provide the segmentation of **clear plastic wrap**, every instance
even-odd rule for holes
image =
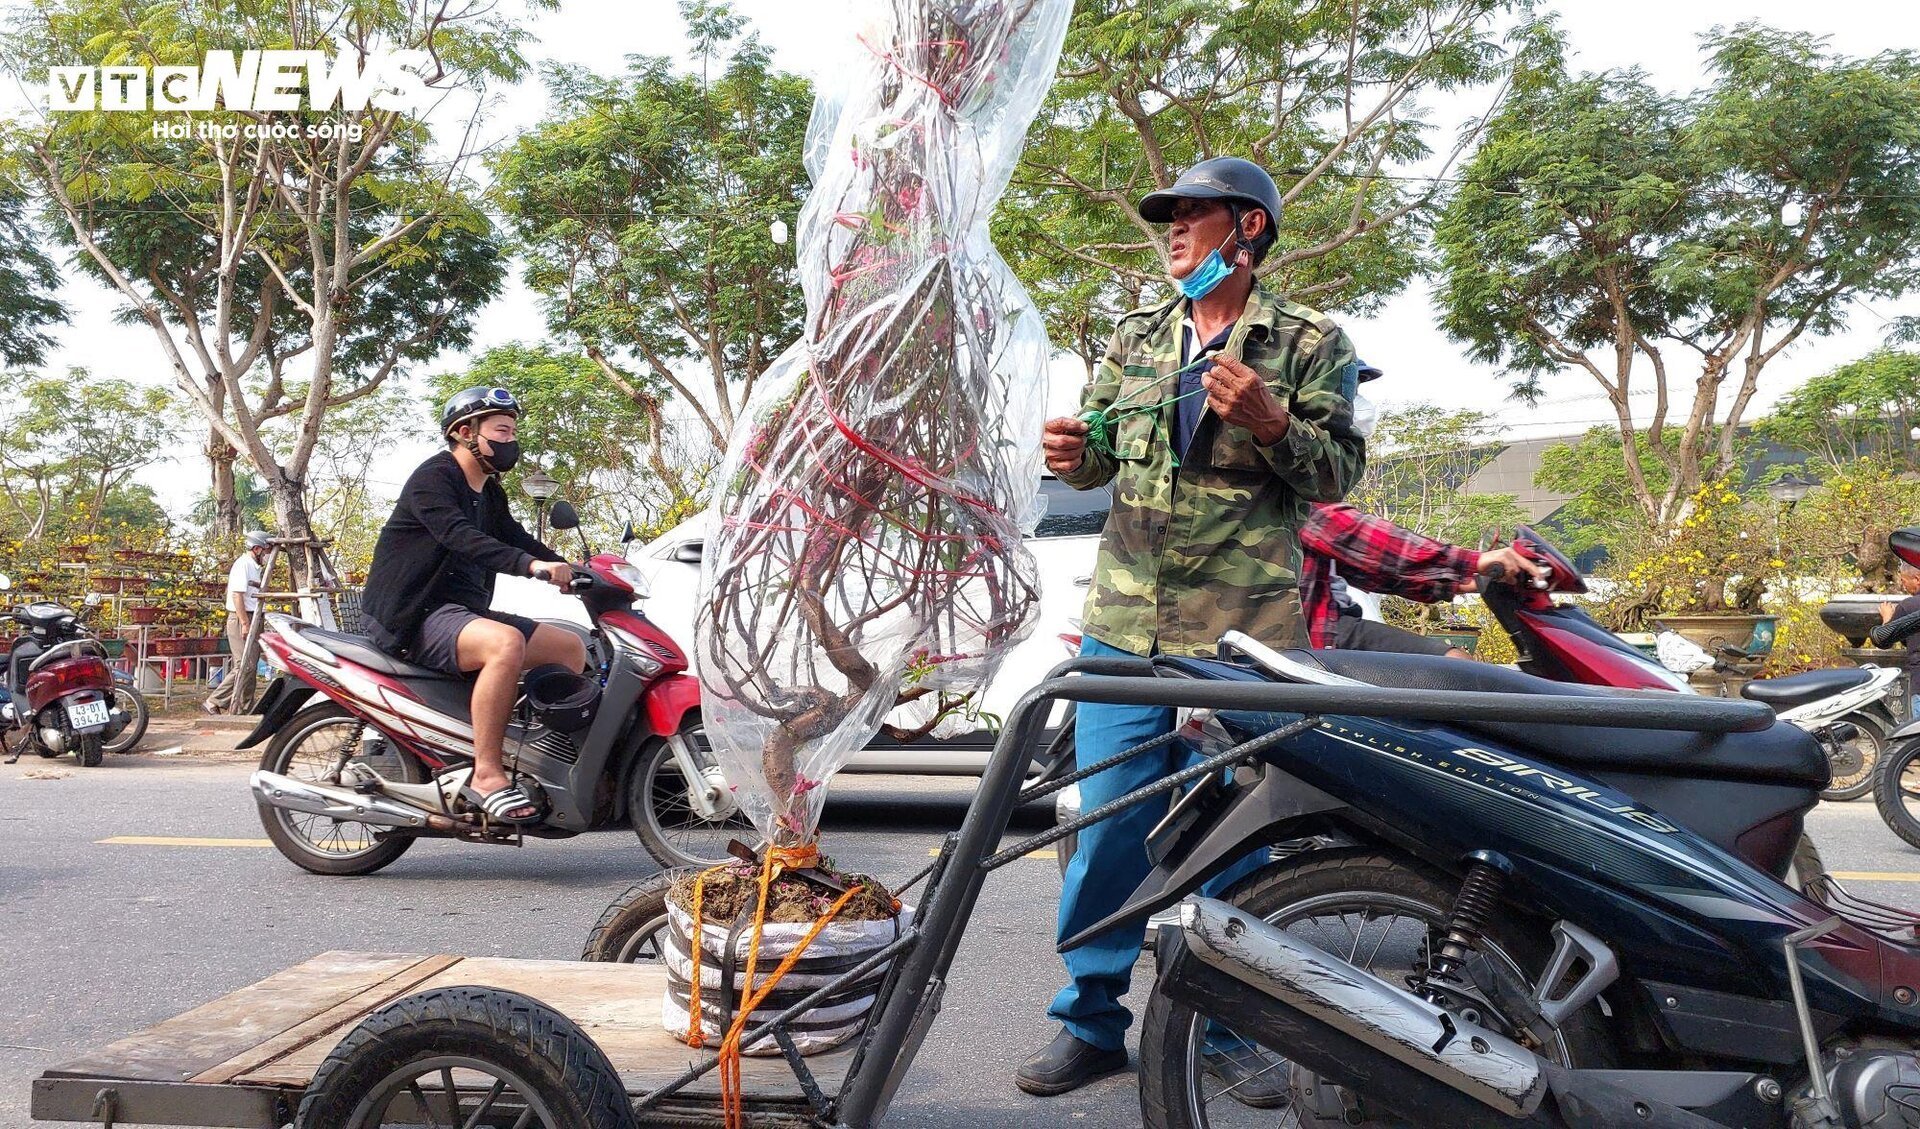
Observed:
[[[771,365],[729,440],[704,557],[696,646],[706,729],[742,807],[768,842],[794,845],[814,836],[827,779],[870,739],[901,698],[978,690],[1030,627],[1037,600],[1036,568],[1019,535],[1034,522],[1049,345],[1040,314],[990,242],[987,223],[1050,83],[1071,8],[1070,0],[872,0],[859,6],[858,36],[822,78],[808,131],[807,163],[815,183],[797,226],[797,258],[807,304],[806,334]]]

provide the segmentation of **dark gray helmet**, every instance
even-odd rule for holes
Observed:
[[[440,424],[443,436],[450,437],[457,427],[481,417],[503,413],[518,418],[521,412],[518,402],[509,390],[499,387],[477,386],[460,391],[448,400],[441,413]]]
[[[1153,223],[1170,223],[1174,204],[1181,199],[1225,200],[1241,211],[1255,207],[1268,213],[1268,234],[1276,232],[1282,213],[1281,196],[1273,179],[1254,162],[1236,157],[1216,157],[1201,162],[1184,171],[1171,187],[1148,194],[1139,203],[1141,217]]]

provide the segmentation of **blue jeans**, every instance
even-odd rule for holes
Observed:
[[[1145,848],[1146,837],[1167,811],[1173,797],[1139,804],[1079,832],[1075,854],[1065,872],[1058,916],[1058,939],[1073,935],[1118,910],[1151,871]],[[1120,1001],[1127,991],[1145,939],[1145,922],[1117,926],[1063,955],[1070,982],[1054,998],[1048,1013],[1076,1037],[1101,1049],[1121,1049],[1132,1014]],[[1076,759],[1083,765],[1097,762],[1171,731],[1175,712],[1172,708],[1081,703],[1076,708],[1075,735]],[[1088,812],[1130,791],[1152,783],[1195,763],[1199,757],[1183,742],[1176,741],[1095,775],[1080,783],[1081,811]],[[1202,890],[1211,897],[1261,864],[1269,856],[1262,848],[1205,884]],[[1080,655],[1114,657],[1130,654],[1087,636],[1083,640]]]

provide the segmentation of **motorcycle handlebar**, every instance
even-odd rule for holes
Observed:
[[[575,593],[583,592],[594,586],[596,580],[584,563],[579,565],[569,565],[573,573],[566,590]],[[545,581],[550,579],[551,570],[540,566],[535,566],[532,571],[533,578]]]

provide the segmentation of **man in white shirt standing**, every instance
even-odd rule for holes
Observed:
[[[205,708],[210,713],[233,712],[246,706],[234,700],[241,680],[237,677],[253,615],[257,613],[263,576],[263,564],[270,549],[271,535],[263,531],[251,531],[246,534],[246,550],[232,563],[226,589],[227,618],[226,629],[231,653],[224,677],[206,701]]]

